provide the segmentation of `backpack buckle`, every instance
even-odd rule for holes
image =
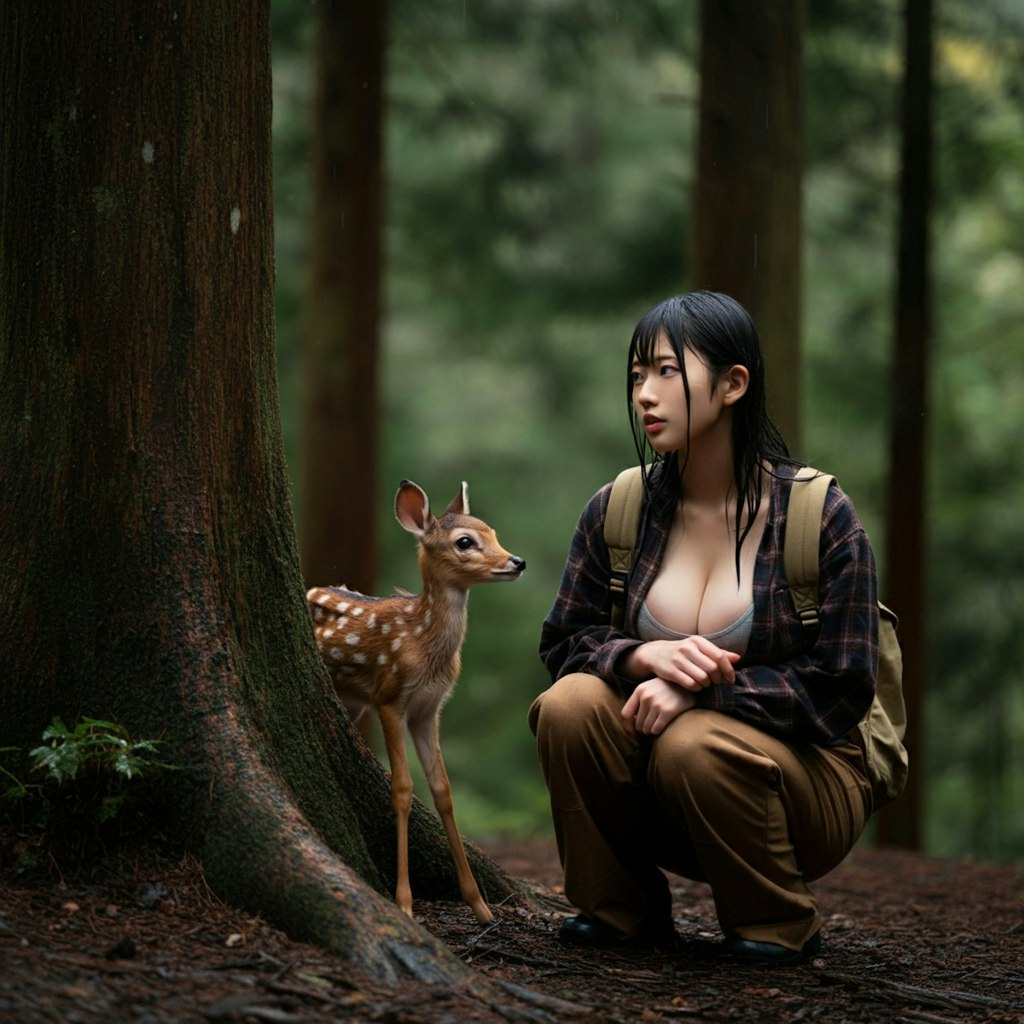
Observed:
[[[611,598],[614,604],[625,605],[626,594],[628,581],[628,573],[623,571],[612,570],[609,575],[609,589],[611,594]]]
[[[817,607],[812,607],[799,610],[798,615],[802,626],[806,628],[818,626],[820,622]]]

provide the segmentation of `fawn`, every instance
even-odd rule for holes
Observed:
[[[412,899],[408,873],[408,819],[413,796],[403,730],[407,725],[445,830],[456,868],[461,895],[481,924],[494,920],[471,872],[455,821],[450,786],[439,742],[440,711],[455,686],[461,668],[461,647],[466,633],[468,588],[479,583],[517,580],[526,568],[525,560],[502,549],[491,526],[470,515],[466,482],[440,517],[431,515],[427,495],[417,484],[403,479],[395,497],[395,516],[405,529],[419,538],[418,559],[424,587],[419,595],[401,593],[387,597],[370,597],[339,587],[315,587],[307,593],[319,652],[329,669],[338,694],[356,724],[372,705],[379,716],[392,775],[392,805],[396,820],[397,856],[396,902],[401,910],[412,916]]]

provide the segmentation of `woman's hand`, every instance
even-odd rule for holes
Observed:
[[[639,684],[622,708],[623,727],[629,737],[635,740],[639,734],[658,735],[677,717],[695,706],[696,700],[694,694],[662,679],[654,678]]]
[[[633,649],[621,662],[621,671],[633,679],[649,680],[657,678],[695,694],[708,686],[724,681],[731,683],[735,681],[734,664],[740,659],[740,655],[723,649],[701,636],[694,636],[679,640],[663,640],[647,642]]]

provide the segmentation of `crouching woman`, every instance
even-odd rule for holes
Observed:
[[[810,882],[836,867],[857,840],[873,808],[862,750],[849,737],[873,701],[878,650],[875,562],[868,539],[849,498],[833,483],[826,497],[820,537],[820,628],[807,631],[794,611],[781,550],[796,465],[765,411],[764,371],[757,332],[746,310],[727,296],[699,291],[669,299],[648,312],[634,331],[627,359],[629,408],[645,481],[643,509],[621,626],[613,625],[609,554],[603,531],[611,484],[598,491],[581,513],[557,597],[543,625],[540,652],[554,684],[537,698],[529,714],[551,803],[567,898],[580,911],[561,926],[560,939],[585,946],[672,945],[675,937],[666,870],[709,883],[728,956],[781,965],[803,961],[819,951],[821,918]]]

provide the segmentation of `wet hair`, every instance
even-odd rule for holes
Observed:
[[[665,472],[644,472],[648,494],[677,486],[685,463],[679,467],[677,451],[662,456],[652,450],[632,402],[632,365],[651,366],[659,339],[666,337],[680,366],[689,426],[690,384],[685,370],[684,351],[687,347],[709,367],[713,384],[734,365],[743,365],[750,375],[746,393],[732,407],[733,474],[737,530],[736,565],[739,580],[740,550],[752,527],[763,496],[763,467],[780,462],[791,462],[787,444],[766,412],[765,373],[759,337],[753,320],[741,304],[727,295],[708,291],[695,291],[663,300],[644,315],[633,333],[627,363],[627,401],[634,440],[642,466],[663,463]]]

